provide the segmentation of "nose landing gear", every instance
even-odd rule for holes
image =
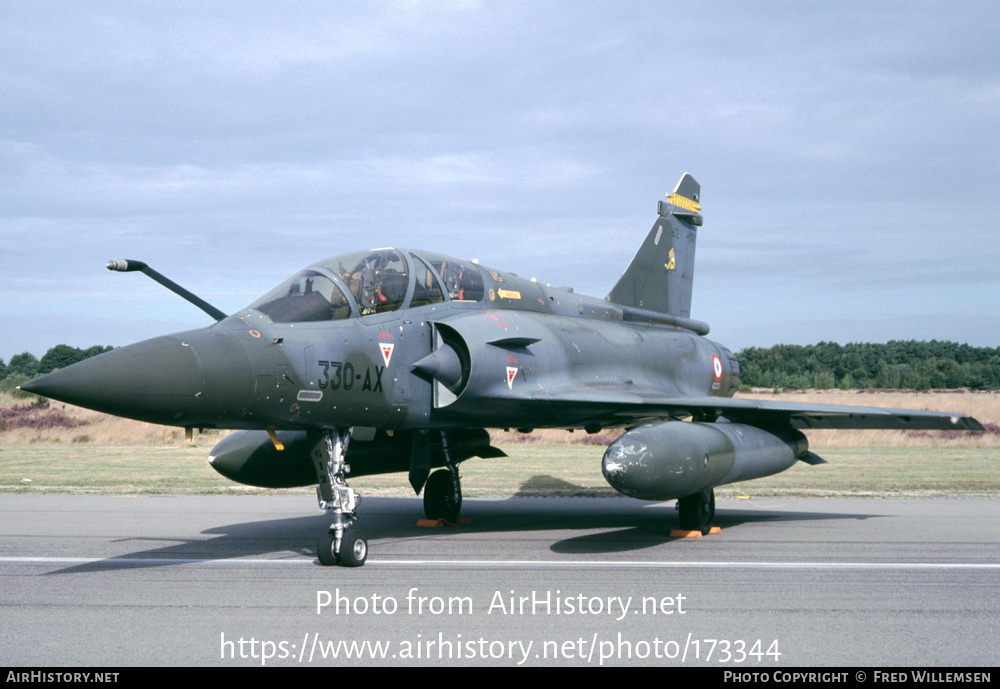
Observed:
[[[368,542],[353,524],[358,519],[357,507],[360,497],[346,484],[346,476],[351,468],[344,462],[351,434],[351,429],[337,429],[326,432],[325,452],[321,443],[312,454],[319,481],[317,496],[320,508],[332,512],[332,522],[327,533],[320,538],[316,553],[320,562],[324,566],[340,565],[350,567],[362,566],[366,560],[368,552]]]

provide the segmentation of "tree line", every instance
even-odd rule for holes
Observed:
[[[0,392],[6,392],[18,395],[16,387],[37,377],[65,367],[104,352],[111,351],[114,347],[97,345],[84,349],[61,344],[51,348],[39,359],[29,352],[25,352],[12,356],[10,362],[6,363],[0,357]]]
[[[778,345],[768,348],[747,347],[736,354],[741,370],[741,388],[762,387],[780,389],[822,389],[841,388],[914,389],[918,390],[967,388],[979,390],[1000,389],[1000,348],[976,347],[952,342],[932,340],[928,341],[891,341],[885,344],[863,343],[840,344],[824,342],[813,345]]]

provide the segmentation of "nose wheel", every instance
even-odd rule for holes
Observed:
[[[368,550],[368,545],[366,540],[357,529],[348,528],[342,534],[339,552],[336,546],[336,539],[334,530],[324,534],[320,539],[317,552],[320,563],[325,566],[339,565],[349,567],[355,567],[362,566],[367,558]]]

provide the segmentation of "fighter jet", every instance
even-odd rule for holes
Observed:
[[[603,475],[616,490],[641,500],[678,500],[681,527],[707,532],[715,517],[714,487],[779,473],[799,461],[815,464],[824,461],[809,450],[802,428],[982,429],[974,418],[952,413],[733,399],[740,377],[738,362],[729,349],[706,338],[710,326],[690,317],[696,237],[703,222],[700,185],[686,173],[666,200],[660,200],[655,221],[628,268],[604,299],[583,296],[464,260],[423,251],[381,248],[333,257],[302,270],[242,310],[228,316],[137,260],[110,261],[112,271],[142,271],[198,306],[218,322],[206,328],[153,338],[88,359],[21,386],[27,391],[110,414],[188,429],[236,429],[210,452],[211,467],[236,482],[271,488],[317,485],[318,505],[331,514],[331,524],[318,543],[318,560],[325,565],[360,566],[368,556],[368,544],[358,527],[358,498],[347,477],[405,471],[415,492],[423,491],[426,517],[457,522],[462,500],[458,464],[468,459],[505,456],[490,440],[486,428],[627,429],[603,454]]]

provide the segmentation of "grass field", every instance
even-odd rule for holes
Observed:
[[[182,493],[276,493],[233,483],[216,474],[205,461],[209,450],[224,434],[218,431],[196,436],[194,443],[185,443],[183,431],[124,420],[55,403],[48,407],[26,408],[24,402],[0,396],[0,409],[4,414],[0,435],[0,492],[89,492],[177,494]],[[918,496],[943,495],[994,496],[1000,483],[1000,433],[971,434],[907,433],[896,431],[810,431],[810,448],[830,463],[818,466],[798,465],[777,476],[717,489],[718,496],[833,495]],[[510,455],[507,459],[471,460],[461,466],[465,496],[549,495],[618,495],[604,481],[600,468],[604,447],[585,434],[540,430],[528,434],[495,432],[495,443]],[[986,425],[1000,423],[1000,393],[858,393],[830,391],[764,397],[809,402],[935,409],[973,414]],[[392,495],[412,494],[404,474],[356,478],[351,484],[363,494]],[[314,488],[295,489],[312,496]]]

